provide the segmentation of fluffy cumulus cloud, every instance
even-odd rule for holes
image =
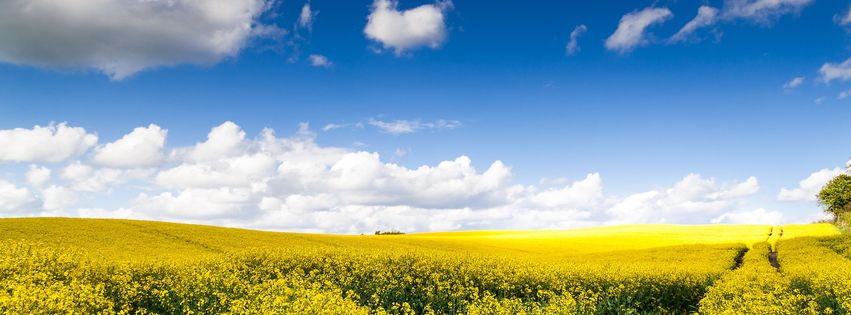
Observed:
[[[180,149],[172,152],[172,156],[195,162],[202,161],[211,161],[222,158],[227,158],[235,156],[241,153],[245,147],[245,140],[246,134],[239,126],[232,122],[228,121],[212,129],[208,134],[206,142],[197,143],[194,147]]]
[[[50,179],[52,171],[48,168],[41,166],[34,165],[30,165],[29,169],[25,175],[27,183],[32,186],[36,187],[40,187],[46,184]]]
[[[605,41],[605,47],[610,50],[618,52],[623,54],[631,51],[638,47],[647,43],[646,34],[646,29],[651,26],[663,23],[674,15],[668,8],[661,8],[649,7],[642,10],[629,13],[622,17],[615,32]]]
[[[113,191],[116,186],[138,179],[144,179],[149,177],[154,170],[148,169],[127,169],[97,168],[90,165],[75,161],[64,168],[61,173],[61,178],[70,183],[70,188],[76,191],[89,192],[106,192]]]
[[[758,180],[752,176],[743,182],[719,183],[714,178],[705,178],[698,174],[689,174],[673,186],[630,195],[618,201],[607,210],[610,217],[610,223],[704,223],[719,215],[742,208],[741,199],[757,192],[759,188]]]
[[[76,127],[71,127],[64,123],[56,125],[52,124],[45,126],[35,126],[30,129],[20,128],[0,130],[0,162],[6,161],[23,162],[58,162],[83,153],[95,145],[99,138],[94,134],[88,133],[84,128]]]
[[[154,124],[152,124],[147,127],[140,127],[125,135],[120,139],[116,141],[97,148],[92,161],[101,165],[113,167],[139,167],[152,166],[158,164],[162,159],[167,135],[167,131]]]
[[[367,24],[363,31],[366,37],[382,44],[385,48],[394,50],[397,54],[401,54],[409,50],[421,47],[439,48],[447,38],[447,29],[445,19],[445,12],[452,8],[452,1],[446,1],[423,5],[407,10],[399,10],[397,0],[375,0],[372,5]]]
[[[58,69],[95,69],[118,81],[146,69],[187,63],[203,65],[212,64],[236,55],[253,37],[280,34],[280,30],[273,26],[260,24],[259,17],[270,8],[271,2],[264,0],[208,0],[204,1],[184,0],[158,1],[136,0],[86,0],[66,1],[44,0],[11,0],[0,2],[0,61],[13,64]]]
[[[18,187],[14,184],[0,179],[0,213],[5,215],[23,213],[31,208],[37,201],[36,197],[34,195],[28,188]]]
[[[570,34],[570,38],[566,46],[566,52],[568,56],[574,55],[580,52],[580,47],[578,43],[578,38],[587,31],[587,25],[582,24],[575,27],[574,29]]]
[[[811,174],[806,178],[800,181],[798,187],[790,189],[785,187],[781,189],[777,195],[777,199],[781,201],[814,201],[818,198],[816,196],[823,186],[829,181],[838,175],[844,172],[844,170],[838,167],[833,169],[822,169]]]
[[[487,168],[477,169],[466,155],[439,163],[411,168],[384,161],[378,153],[318,146],[305,126],[294,137],[280,138],[269,129],[251,139],[234,123],[226,123],[212,129],[207,140],[190,147],[175,149],[172,155],[180,163],[160,169],[153,183],[164,191],[157,193],[140,192],[131,208],[137,216],[195,221],[212,220],[229,224],[269,229],[309,231],[360,232],[390,228],[413,231],[489,228],[560,228],[619,222],[687,222],[691,219],[705,223],[721,214],[738,209],[739,200],[757,192],[758,184],[754,177],[741,182],[721,183],[692,174],[670,189],[651,192],[654,196],[643,204],[630,203],[646,193],[621,198],[604,195],[602,175],[590,173],[583,179],[548,187],[511,184],[512,170],[500,161],[493,162]],[[664,206],[665,213],[653,213],[660,205]],[[216,155],[203,153],[211,148],[215,148]]]
[[[708,6],[700,6],[697,15],[670,38],[669,42],[679,42],[687,40],[693,33],[702,28],[713,25],[717,22],[719,14],[719,9]]]
[[[593,173],[587,175],[584,179],[556,188],[551,188],[534,193],[529,200],[530,204],[536,208],[549,209],[587,209],[599,205],[603,199],[603,187],[602,176],[598,173]]]
[[[77,200],[77,193],[74,191],[66,187],[56,186],[50,186],[42,191],[43,208],[49,211],[58,210],[62,210],[74,204]]]
[[[278,136],[272,129],[265,129],[256,135],[248,135],[237,123],[225,122],[210,129],[205,139],[188,146],[166,147],[166,130],[156,125],[137,128],[113,142],[97,147],[91,154],[74,156],[49,168],[35,164],[21,170],[21,175],[0,179],[0,215],[48,215],[152,219],[295,231],[358,233],[389,229],[424,231],[470,229],[518,229],[565,228],[627,223],[771,223],[783,221],[783,215],[748,204],[748,199],[759,191],[759,182],[753,176],[741,181],[722,181],[691,173],[674,184],[622,196],[606,194],[602,174],[593,172],[573,180],[548,180],[532,185],[513,184],[513,169],[498,160],[480,166],[464,155],[429,165],[407,166],[391,162],[377,153],[358,149],[321,146],[307,124],[302,124],[294,135]],[[389,122],[385,125],[374,122],[375,127],[395,132],[452,126],[453,122]],[[818,186],[806,180],[801,185],[802,189]],[[11,182],[11,178],[23,178],[24,186]]]

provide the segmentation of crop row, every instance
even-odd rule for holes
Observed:
[[[494,257],[476,255],[350,250],[326,250],[243,254],[207,260],[194,264],[148,264],[110,265],[78,260],[76,254],[56,251],[25,243],[0,244],[0,286],[7,289],[0,292],[0,313],[194,314],[226,313],[241,314],[264,313],[413,314],[502,314],[599,314],[622,313],[683,313],[695,311],[698,302],[709,285],[730,267],[741,248],[728,246],[695,246],[588,256],[564,263],[540,262],[533,259]],[[685,259],[696,263],[680,264]]]

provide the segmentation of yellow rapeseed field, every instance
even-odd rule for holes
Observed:
[[[27,314],[281,314],[627,314],[740,313],[747,309],[756,314],[848,312],[851,268],[848,263],[850,240],[830,225],[770,226],[748,225],[637,225],[554,231],[491,231],[397,235],[328,235],[281,233],[146,221],[40,218],[32,219],[0,219],[0,287],[0,313]],[[779,255],[779,270],[768,262],[772,251]]]

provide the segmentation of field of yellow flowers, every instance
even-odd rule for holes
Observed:
[[[851,307],[851,238],[838,233],[832,225],[808,225],[777,227],[752,225],[714,225],[702,226],[642,225],[554,231],[498,231],[393,235],[324,235],[280,233],[142,221],[42,218],[34,219],[0,219],[0,292],[0,313],[31,314],[280,314],[513,314],[750,313],[757,314],[848,313]],[[772,253],[777,253],[779,268],[769,262]]]

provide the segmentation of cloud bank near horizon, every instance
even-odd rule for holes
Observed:
[[[483,229],[550,229],[637,223],[780,223],[790,221],[781,212],[756,206],[751,199],[761,189],[758,179],[752,176],[740,181],[723,181],[693,173],[672,184],[622,196],[605,194],[602,174],[590,171],[584,178],[542,182],[531,186],[512,182],[513,169],[497,159],[484,168],[476,168],[469,157],[461,156],[432,165],[409,167],[385,161],[378,153],[347,148],[321,146],[307,124],[301,124],[297,133],[283,138],[269,128],[250,138],[240,126],[228,121],[212,128],[206,138],[190,146],[168,147],[169,130],[155,124],[138,127],[112,142],[103,142],[94,132],[64,123],[0,131],[0,162],[8,166],[25,165],[17,175],[0,178],[0,216],[58,216],[128,218],[162,220],[276,230],[316,232],[359,233],[390,229],[406,231],[437,231]],[[811,202],[811,193],[841,169],[816,171],[796,188],[780,190],[777,199],[791,202]]]

